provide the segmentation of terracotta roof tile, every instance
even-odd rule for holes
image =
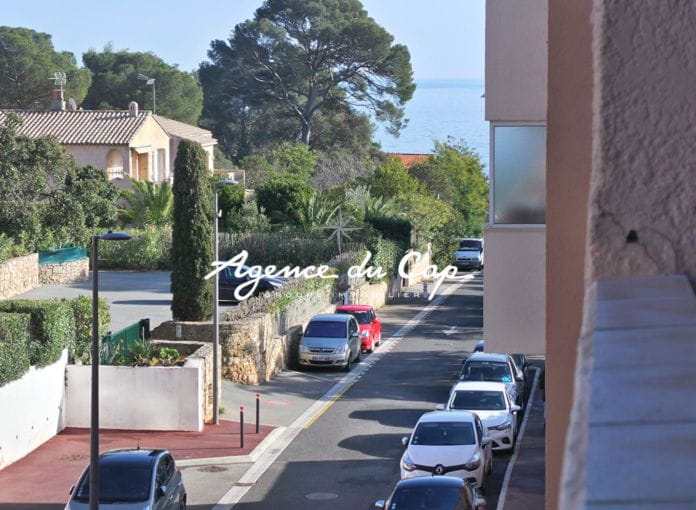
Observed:
[[[156,120],[168,134],[181,138],[193,141],[203,145],[216,144],[217,140],[213,137],[211,132],[207,130],[178,121],[157,115],[153,115]]]
[[[389,153],[399,158],[403,164],[406,168],[410,168],[412,165],[420,163],[426,160],[432,154],[416,153]]]

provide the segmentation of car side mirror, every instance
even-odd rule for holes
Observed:
[[[467,359],[463,359],[461,362],[462,366],[463,365],[466,363]]]
[[[483,436],[482,440],[481,441],[481,445],[485,447],[491,443],[491,439],[490,436]]]
[[[401,438],[402,444],[402,445],[407,446],[410,440],[410,436],[405,436]]]
[[[375,509],[379,509],[381,510],[385,508],[385,501],[383,500],[379,500],[374,503],[374,507]]]
[[[518,376],[515,377],[515,381],[518,382],[523,382],[524,380],[524,378],[518,375]]]
[[[515,404],[511,406],[511,411],[514,412],[520,412],[522,410],[521,406]]]
[[[157,497],[157,499],[159,499],[165,496],[166,492],[166,487],[163,485],[159,486],[158,486],[156,493]]]
[[[356,333],[351,334],[351,338],[355,338],[359,337],[359,333],[356,332]]]
[[[446,404],[443,404],[441,403],[436,405],[435,409],[439,411],[442,411],[446,409]]]

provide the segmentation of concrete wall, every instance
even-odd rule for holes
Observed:
[[[183,367],[146,367],[100,366],[100,426],[104,428],[142,430],[166,430],[199,431],[203,430],[203,390],[204,368],[201,359]],[[68,365],[65,375],[66,426],[90,427],[90,395],[91,365]]]
[[[39,285],[39,279],[38,254],[34,253],[25,256],[12,258],[0,264],[0,299],[5,299],[30,290]]]
[[[77,260],[60,263],[50,264],[43,264],[39,265],[39,282],[42,284],[64,284],[85,281],[89,279],[89,258],[85,257]]]
[[[8,383],[0,388],[0,469],[23,457],[65,428],[65,389],[64,382],[67,359],[66,349],[59,360],[51,365],[40,368],[31,367],[22,378]]]
[[[549,0],[549,69],[547,139],[546,322],[546,400],[547,404],[546,447],[546,509],[554,510],[558,507],[558,491],[567,427],[573,398],[576,355],[582,320],[584,291],[584,273],[589,184],[591,167],[592,141],[592,29],[590,21],[593,0]]]
[[[542,121],[546,119],[547,98],[546,94],[547,76],[547,0],[486,0],[486,59],[485,70],[486,78],[485,89],[486,121]]]
[[[75,159],[80,166],[84,166],[91,165],[104,170],[107,168],[107,156],[112,149],[117,150],[122,155],[124,166],[124,175],[130,175],[130,165],[129,150],[127,145],[63,145],[66,149]]]
[[[509,353],[543,354],[545,346],[545,321],[544,317],[546,292],[545,285],[545,227],[502,227],[487,228],[484,233],[486,256],[486,267],[484,275],[484,335],[487,351]]]
[[[150,114],[131,141],[130,148],[143,147],[149,152],[149,175],[148,180],[152,181],[157,180],[157,168],[154,166],[153,153],[159,150],[164,150],[166,166],[169,166],[169,155],[170,138],[166,131],[157,123]],[[131,177],[136,178],[137,174],[138,162],[133,150],[131,152],[129,159],[131,163],[130,167],[132,168]],[[170,176],[173,169],[169,167],[169,172]]]

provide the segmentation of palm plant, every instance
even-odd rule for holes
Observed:
[[[386,217],[393,216],[397,213],[397,209],[395,201],[389,198],[369,196],[369,197],[364,203],[364,213],[365,217]]]
[[[128,178],[133,190],[123,190],[121,196],[128,204],[129,208],[119,210],[125,219],[140,228],[147,226],[164,226],[170,224],[172,216],[173,202],[172,188],[168,181],[157,183],[146,181],[138,181]]]
[[[335,215],[340,207],[334,203],[326,196],[318,192],[313,193],[303,196],[294,210],[297,223],[304,232],[311,233],[323,227],[329,223]]]

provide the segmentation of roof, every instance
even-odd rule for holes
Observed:
[[[406,168],[409,168],[415,164],[421,163],[429,158],[432,154],[422,153],[390,153],[398,158]]]
[[[174,136],[196,142],[202,145],[206,145],[217,144],[217,140],[213,137],[211,132],[207,130],[178,121],[157,115],[154,115],[155,120],[159,123],[166,132],[172,136]]]
[[[127,449],[123,450],[116,450],[104,453],[100,457],[100,465],[112,464],[127,465],[131,466],[136,465],[151,465],[159,456],[165,452],[164,450],[156,449]]]
[[[458,477],[444,476],[423,476],[399,481],[396,486],[398,488],[423,487],[455,487],[460,488],[465,486],[464,480]]]
[[[453,411],[447,410],[449,411],[434,411],[423,414],[418,421],[418,423],[429,422],[474,422],[474,413],[467,411],[460,411],[462,410]]]
[[[369,311],[373,309],[373,307],[369,305],[349,304],[347,305],[340,305],[336,307],[336,310],[351,311]]]
[[[480,361],[503,362],[507,362],[509,355],[505,354],[492,353],[484,352],[474,352],[468,357],[466,361]]]
[[[17,130],[18,134],[33,138],[48,136],[56,138],[60,144],[119,145],[128,144],[146,120],[152,114],[148,111],[140,111],[135,117],[127,110],[6,110],[0,110],[0,124],[4,124],[8,114],[15,113],[24,120]]]
[[[505,382],[494,382],[472,381],[462,381],[457,383],[456,383],[452,389],[452,391],[506,391],[507,387]]]
[[[352,315],[340,314],[319,314],[312,317],[311,321],[324,321],[343,322],[347,322],[352,319]]]

